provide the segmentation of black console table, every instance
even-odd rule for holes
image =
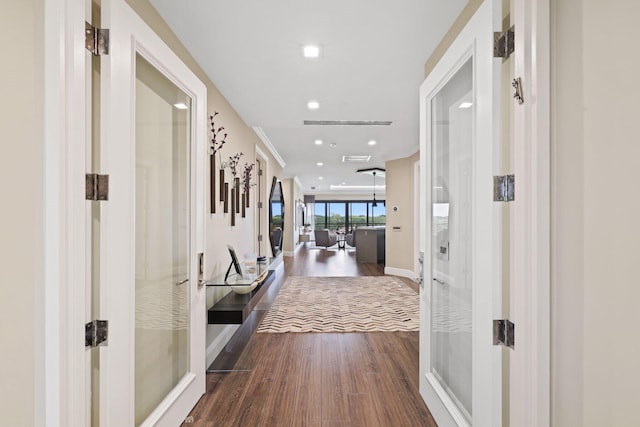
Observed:
[[[238,287],[238,288],[255,286],[254,289],[247,293],[242,293],[230,292],[214,305],[208,309],[208,324],[242,324],[246,320],[265,293],[276,276],[274,268],[277,263],[277,258],[271,258],[265,261],[257,263],[256,279],[238,281],[231,277],[225,281],[224,276],[218,277],[207,281],[205,285],[209,288],[218,287]]]

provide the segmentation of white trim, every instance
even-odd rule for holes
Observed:
[[[261,128],[257,126],[252,127],[252,128],[256,134],[260,139],[280,166],[283,168],[286,166],[284,161],[276,149],[272,144],[267,136]]]
[[[269,156],[257,145],[255,145],[255,149],[256,155],[257,156],[261,157],[265,162],[267,161]]]
[[[224,350],[224,348],[228,343],[233,336],[240,327],[239,325],[225,325],[224,329],[220,332],[207,348],[206,355],[206,367],[209,367],[220,353]]]
[[[414,274],[416,278],[420,276],[420,264],[419,260],[420,244],[419,233],[420,235],[420,199],[421,195],[420,184],[420,161],[419,159],[414,162],[413,174],[414,196],[413,223],[414,229],[413,238],[414,236],[413,252],[414,260],[413,264],[414,268]]]
[[[461,427],[470,427],[469,421],[449,394],[445,390],[442,386],[441,379],[439,379],[432,373],[426,373],[426,381],[430,384],[431,388],[425,391],[443,402],[443,406],[436,405],[433,409],[429,408],[435,419],[441,419],[445,424],[439,424],[440,427],[444,427],[448,425],[446,423],[450,422],[449,418],[453,418],[453,422],[452,426]]]
[[[152,427],[162,425],[164,416],[175,408],[173,407],[183,393],[187,393],[191,384],[197,381],[197,376],[192,373],[187,373],[181,380],[167,395],[153,411],[143,422],[139,427]]]
[[[511,221],[511,290],[511,320],[516,324],[518,341],[510,357],[510,425],[527,426],[544,426],[550,424],[550,196],[550,7],[549,0],[534,2],[513,2],[512,18],[517,32],[515,50],[515,76],[521,76],[524,86],[525,102],[521,105],[516,105],[514,113],[514,172],[517,176],[518,194],[512,208]]]
[[[263,174],[259,181],[261,185],[254,193],[254,203],[253,203],[255,215],[254,231],[254,240],[256,253],[260,252],[262,254],[262,249],[263,242],[267,242],[269,240],[263,238],[262,242],[258,241],[259,234],[265,235],[265,229],[268,233],[269,225],[266,204],[268,197],[269,188],[268,187],[269,157],[257,144],[255,147],[256,160],[262,162],[263,170]],[[258,210],[259,194],[262,196],[263,207]],[[256,171],[256,179],[259,172],[260,171]],[[268,249],[270,252],[270,244]]]
[[[48,426],[82,426],[86,425],[85,404],[85,350],[83,346],[85,311],[85,205],[82,182],[69,177],[82,177],[85,172],[85,64],[84,32],[85,2],[66,0],[44,0],[44,142],[44,275],[46,283],[36,304],[44,312],[38,320],[45,323],[36,325],[37,342],[43,342],[42,351],[36,351],[35,424]]]
[[[298,176],[295,176],[293,179],[294,183],[301,189],[302,189],[302,183],[300,181]]]
[[[416,281],[416,275],[413,271],[405,269],[403,269],[392,267],[385,267],[384,270],[384,274],[386,275],[390,275],[403,277]]]

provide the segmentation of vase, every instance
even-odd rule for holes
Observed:
[[[211,154],[210,157],[210,213],[216,213],[216,189],[215,191],[216,183],[216,179],[215,154]]]
[[[224,202],[224,213],[228,213],[229,209],[229,198],[227,194],[229,190],[229,184],[225,182],[224,184],[223,182],[223,191],[221,194],[222,201]],[[223,172],[222,169],[221,172]]]
[[[220,188],[220,202],[225,202],[226,197],[225,184],[225,173],[223,168],[219,170]]]
[[[246,216],[246,200],[247,198],[245,193],[242,193],[242,218],[245,218]]]
[[[234,177],[234,183],[235,203],[235,213],[240,213],[240,180],[237,176],[235,179]]]
[[[237,204],[235,196],[232,195],[231,198],[231,213],[230,211],[231,217],[231,226],[235,226],[235,220]]]

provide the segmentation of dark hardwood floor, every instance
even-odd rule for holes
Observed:
[[[193,421],[183,426],[395,426],[437,426],[418,392],[418,332],[371,333],[327,333],[253,334],[287,276],[377,276],[385,274],[382,265],[356,263],[355,251],[314,249],[310,246],[302,246],[293,257],[284,257],[284,277],[278,277],[256,309],[212,365],[207,376],[207,391],[190,415]],[[413,282],[405,280],[408,285],[417,289]]]

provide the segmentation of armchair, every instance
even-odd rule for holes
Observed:
[[[315,246],[321,246],[327,248],[336,244],[337,244],[337,235],[333,233],[326,229],[322,230],[314,230],[315,238]]]

